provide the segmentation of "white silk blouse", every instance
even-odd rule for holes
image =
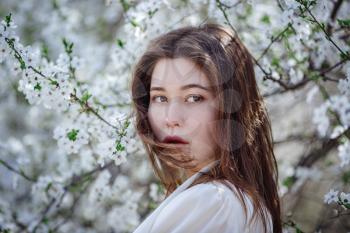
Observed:
[[[245,220],[244,210],[239,199],[234,194],[230,188],[223,184],[216,181],[198,184],[188,188],[199,176],[218,163],[218,159],[190,177],[183,183],[154,210],[136,229],[133,233],[263,233],[263,225],[258,217],[258,221],[253,221],[251,225],[245,225]],[[252,217],[253,211],[253,205],[248,195],[244,196],[246,202],[248,221]],[[273,232],[272,227],[271,215],[266,211],[268,218],[267,222],[268,232]]]

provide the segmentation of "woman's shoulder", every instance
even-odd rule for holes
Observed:
[[[240,192],[237,187],[227,180],[222,180],[220,181],[217,180],[208,182],[197,184],[183,191],[179,196],[178,203],[188,203],[188,207],[190,208],[194,206],[211,209],[216,213],[226,217],[228,222],[229,221],[233,222],[243,229],[247,230],[246,225],[248,221],[253,216],[254,208],[253,202],[250,196],[244,192]],[[246,232],[262,232],[262,224],[261,219],[257,218],[253,223],[249,231]],[[268,218],[267,223],[271,228],[272,224],[271,217],[267,209],[265,209]],[[242,196],[244,200],[244,205],[239,197],[239,192]],[[247,211],[245,213],[245,206]]]
[[[229,233],[236,232],[244,232],[244,223],[245,225],[243,210],[240,203],[234,196],[229,188],[222,184],[215,182],[208,182],[194,185],[184,190],[172,200],[168,204],[160,213],[157,217],[153,229],[159,232],[206,232],[204,233],[215,232]]]
[[[237,188],[233,185],[227,181],[211,181],[209,182],[196,184],[188,188],[178,195],[173,201],[172,205],[180,205],[184,208],[189,208],[196,212],[196,210],[201,211],[207,209],[214,214],[220,214],[229,218],[235,221],[240,220],[244,221],[245,212],[244,210],[244,206],[238,196]],[[242,193],[245,203],[247,208],[248,214],[252,212],[253,208],[253,204],[251,200],[248,195]]]
[[[196,184],[188,188],[182,192],[179,196],[189,196],[196,197],[197,200],[201,200],[203,197],[206,201],[208,197],[216,197],[216,200],[221,200],[222,202],[224,198],[228,198],[231,201],[236,201],[238,197],[234,194],[237,194],[237,190],[235,186],[233,184],[226,180],[221,181],[215,180],[216,181],[211,181],[203,183]],[[242,193],[245,199],[249,199],[248,195],[246,195]]]
[[[221,183],[216,181],[210,181],[212,182],[201,183],[193,185],[181,192],[178,196],[173,199],[173,202],[189,202],[193,204],[197,203],[207,205],[215,205],[222,204],[219,202],[224,202],[228,198],[230,198],[233,193],[232,192],[228,187]]]

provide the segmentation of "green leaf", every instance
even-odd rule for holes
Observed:
[[[123,8],[124,12],[128,11],[130,7],[130,4],[125,0],[120,0],[120,2]]]
[[[69,46],[69,51],[71,51],[71,53],[74,45],[72,42]]]
[[[25,173],[21,167],[19,170],[19,171],[22,176],[26,176]]]
[[[316,0],[296,0],[298,3],[307,8],[311,6],[316,4]]]
[[[84,92],[84,93],[81,99],[83,101],[81,102],[87,103],[87,101],[88,101],[91,96],[92,98],[92,95],[87,92]]]
[[[49,221],[50,220],[46,217],[44,217],[42,221],[45,225],[47,225]]]
[[[80,192],[82,188],[80,187],[83,185],[79,184],[74,184],[76,185],[72,185],[68,188],[69,192],[74,193]]]
[[[11,233],[10,229],[5,229],[1,228],[1,225],[0,228],[0,233]]]
[[[319,24],[320,29],[325,30],[326,26],[324,22],[320,22],[320,26]]]
[[[71,43],[65,38],[62,39],[62,40],[65,50],[65,52],[69,55],[73,52],[73,48],[74,44],[73,42]]]
[[[117,39],[117,43],[119,47],[124,48],[124,46],[126,42],[122,41],[121,39]]]
[[[74,183],[68,187],[68,191],[72,192],[73,193],[81,192],[89,183],[90,182],[93,180],[93,176],[91,175],[87,175],[80,177],[80,179],[75,183]]]
[[[129,119],[127,122],[126,120],[125,127],[128,128],[130,124],[130,123]]]
[[[119,141],[116,146],[116,150],[119,151],[124,151],[125,150],[125,146],[123,146]]]
[[[47,60],[48,61],[50,61],[49,57],[49,53],[48,46],[44,43],[43,42],[42,47],[41,56]]]
[[[52,0],[52,5],[53,9],[58,10],[59,9],[59,5],[57,1],[58,0]]]
[[[326,166],[328,167],[334,164],[334,162],[330,160],[327,160],[325,163]]]
[[[156,209],[157,208],[157,204],[153,201],[150,201],[148,204],[148,208],[151,210]]]
[[[48,184],[45,189],[46,194],[48,191],[52,186],[52,182],[48,183]]]
[[[52,80],[51,79],[50,84],[55,86],[59,86],[58,82],[56,80]]]
[[[133,25],[131,26],[137,27],[140,25],[134,20],[136,19],[133,19],[129,22]]]
[[[158,10],[158,8],[154,9],[153,11],[149,10],[148,13],[148,14],[151,19]]]
[[[11,17],[12,17],[12,13],[9,13],[9,15],[5,16],[5,22],[7,27],[9,27],[12,20]]]
[[[283,38],[287,38],[294,34],[295,33],[292,27],[291,28],[291,24],[289,22],[288,27],[283,33],[282,36]]]
[[[69,140],[74,141],[78,138],[77,137],[79,130],[73,129],[71,131],[67,133],[67,136]]]
[[[350,27],[350,19],[343,19],[345,20],[341,19],[337,19],[338,24],[342,27]]]
[[[295,182],[295,178],[293,176],[289,176],[285,178],[282,182],[282,184],[288,188],[290,188]]]
[[[309,79],[316,81],[321,78],[321,77],[318,72],[310,72],[308,76]]]
[[[350,171],[348,171],[342,174],[342,181],[345,183],[343,184],[347,184],[350,183]]]
[[[38,83],[34,86],[34,90],[41,91],[42,88],[40,84]]]
[[[21,70],[24,70],[26,67],[26,65],[22,58],[19,59],[20,65]]]
[[[279,59],[277,57],[273,57],[271,61],[271,65],[277,67],[279,67]]]
[[[262,22],[266,24],[271,24],[270,18],[268,14],[267,16],[266,13],[262,18],[261,16],[261,20],[260,18],[261,22]]]
[[[165,190],[164,189],[163,185],[159,182],[157,183],[158,189],[158,194],[163,194]]]
[[[350,53],[348,51],[344,53],[340,53],[340,55],[339,55],[342,60],[348,59],[349,61],[350,57]]]

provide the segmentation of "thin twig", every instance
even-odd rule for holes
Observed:
[[[19,175],[25,179],[31,182],[36,182],[36,179],[32,178],[27,175],[22,171],[20,171],[16,169],[5,161],[1,159],[0,160],[0,164],[1,164],[9,170]]]
[[[319,23],[319,22],[307,6],[306,9],[314,21],[321,29],[324,33],[326,37],[326,39],[332,43],[343,56],[347,58],[347,60],[350,60],[350,55],[342,50],[333,40],[330,34],[325,30],[324,26]]]
[[[59,208],[64,197],[67,193],[70,187],[74,186],[78,184],[86,177],[90,177],[91,176],[97,172],[104,170],[112,166],[115,163],[112,161],[103,167],[98,166],[90,171],[89,171],[78,176],[74,176],[72,177],[70,183],[63,187],[64,191],[64,192],[60,198],[56,205],[56,208]],[[45,220],[46,216],[54,205],[56,201],[56,197],[52,197],[49,203],[42,212],[38,222],[37,223],[33,229],[33,233],[35,232],[41,223]]]
[[[289,31],[290,25],[289,23],[288,26],[283,30],[275,37],[272,38],[270,43],[269,44],[264,50],[260,56],[256,59],[257,61],[258,62],[268,51],[272,45],[273,44],[280,39],[280,36],[281,38],[288,29]]]

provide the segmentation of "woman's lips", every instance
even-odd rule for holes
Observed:
[[[184,144],[189,144],[189,142],[182,138],[178,136],[174,135],[175,136],[168,136],[163,139],[164,144],[165,143],[169,143]]]

